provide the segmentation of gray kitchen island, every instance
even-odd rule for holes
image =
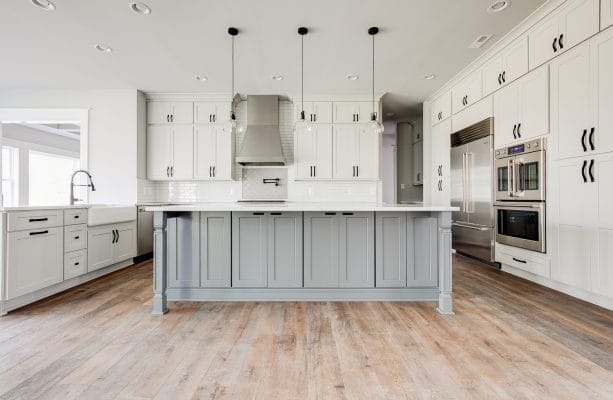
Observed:
[[[154,212],[154,241],[153,314],[166,314],[168,301],[385,301],[438,301],[438,311],[443,314],[452,314],[451,212],[456,208],[437,206],[393,205],[366,203],[210,203],[150,206],[145,209]]]

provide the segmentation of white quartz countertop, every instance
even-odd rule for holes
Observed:
[[[28,211],[47,210],[70,209],[80,209],[89,208],[93,205],[87,204],[76,204],[74,205],[46,205],[26,206],[22,206],[6,207],[0,208],[1,212],[22,211]]]
[[[441,206],[436,206],[417,204],[393,204],[356,202],[352,203],[342,202],[289,202],[279,203],[225,202],[223,203],[204,203],[155,205],[145,206],[145,211],[161,211],[174,212],[189,211],[193,212],[200,211],[237,211],[253,212],[306,211],[319,212],[323,211],[332,212],[357,212],[361,211],[392,212],[444,212],[459,211],[459,207]]]

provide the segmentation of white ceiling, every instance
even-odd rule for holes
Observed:
[[[542,4],[546,0],[512,0],[512,6],[498,14],[486,14],[486,8],[491,0],[145,0],[152,10],[151,15],[138,15],[129,9],[130,0],[53,0],[57,10],[50,12],[34,7],[29,0],[1,0],[0,5],[0,89],[139,89],[145,91],[230,93],[230,39],[226,32],[228,26],[236,26],[241,32],[236,40],[236,88],[242,94],[293,94],[299,92],[299,71],[300,39],[296,32],[297,26],[306,26],[311,30],[305,38],[305,94],[370,94],[371,42],[366,29],[374,25],[382,29],[376,40],[377,92],[389,92],[384,104],[385,112],[395,112],[398,118],[419,113],[418,104]],[[482,49],[467,49],[479,34],[494,34],[494,38]],[[110,54],[94,50],[95,43],[106,43],[115,50]],[[208,76],[208,82],[198,82],[193,77],[198,74]],[[347,81],[346,74],[358,74],[358,81]],[[428,81],[423,78],[428,73],[436,73],[436,79]],[[284,81],[272,81],[271,75],[283,75]]]

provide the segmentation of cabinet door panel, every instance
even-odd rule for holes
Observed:
[[[547,65],[535,71],[525,77],[520,81],[519,94],[519,102],[520,106],[519,113],[519,123],[522,124],[518,127],[519,139],[523,141],[526,139],[544,135],[549,133],[549,69]]]
[[[315,177],[318,179],[331,179],[333,175],[333,155],[332,157],[333,140],[332,125],[318,125],[316,128],[315,158],[316,156],[315,171]]]
[[[320,213],[304,212],[304,287],[339,287],[339,217],[334,213]]]
[[[217,128],[213,125],[198,125],[194,127],[194,179],[207,180],[212,179],[212,167],[216,165],[217,148],[216,133]]]
[[[170,119],[169,117],[172,113],[172,103],[166,102],[151,101],[147,103],[147,122],[150,124],[162,124],[169,123]]]
[[[585,150],[582,145],[583,130],[589,129],[593,124],[592,120],[593,99],[590,82],[590,57],[589,44],[585,44],[563,55],[551,63],[551,109],[552,131],[555,136],[554,140],[557,144],[557,158],[565,158],[583,155]]]
[[[200,285],[203,287],[209,287],[226,288],[231,286],[231,214],[228,212],[202,212],[200,215]]]
[[[205,124],[213,122],[213,115],[215,115],[216,109],[216,104],[213,102],[195,102],[194,105],[194,123],[199,124]]]
[[[432,128],[431,132],[432,138],[431,142],[432,166],[434,169],[432,176],[436,179],[450,175],[450,150],[451,120],[447,120]]]
[[[87,273],[87,250],[83,249],[67,253],[65,253],[64,260],[63,280],[67,280]]]
[[[117,239],[113,251],[113,258],[115,263],[131,259],[136,256],[136,228],[135,223],[129,223],[116,226],[117,234]]]
[[[182,124],[192,124],[194,119],[193,116],[193,102],[176,102],[172,104],[172,122]]]
[[[355,179],[355,170],[354,168],[357,164],[356,156],[358,150],[357,129],[358,129],[356,125],[336,125],[334,128],[334,151],[335,155],[334,160],[334,178],[339,179]]]
[[[316,146],[317,136],[317,130],[315,129],[308,130],[304,127],[300,126],[297,130],[296,135],[295,155],[296,173],[298,179],[312,179],[313,170],[312,168],[316,163],[316,154],[317,150]]]
[[[302,248],[303,244],[302,235],[302,215],[299,211],[292,213],[271,213],[268,218],[268,287],[302,287],[302,269],[303,265]]]
[[[357,164],[357,177],[361,179],[377,179],[379,176],[379,162],[380,140],[380,135],[376,133],[368,126],[360,126],[358,130],[358,154],[359,158]]]
[[[333,102],[334,117],[334,123],[353,123],[357,122],[356,120],[357,108],[355,102]]]
[[[200,270],[198,249],[199,239],[199,213],[187,213],[178,215],[167,219],[167,246],[168,250],[167,255],[167,285],[172,288],[193,287],[198,287],[200,283]],[[115,249],[122,241],[122,235],[125,233],[120,231],[120,237]],[[130,244],[126,243],[120,247],[128,248]],[[126,237],[132,232],[125,232]],[[126,238],[124,241],[130,240]]]
[[[361,212],[357,213],[342,213],[340,218],[339,249],[340,287],[374,287],[374,213],[370,212]]]
[[[6,298],[11,299],[58,283],[63,280],[63,228],[46,228],[34,231],[7,232],[6,259],[7,266],[6,271]]]
[[[581,2],[568,3],[565,10],[560,16],[559,24],[560,32],[564,34],[563,41],[563,46],[562,50],[565,51],[575,46],[599,31],[600,8],[599,7],[600,0],[584,0]]]
[[[613,0],[601,0],[601,15],[600,24],[601,30],[605,30],[609,26],[613,25]]]
[[[467,77],[455,87],[452,90],[452,110],[454,114],[479,101],[482,97],[483,92],[482,87],[483,84],[482,79],[482,73],[480,69]]]
[[[215,108],[215,113],[214,122],[223,124],[229,122],[231,117],[231,102],[222,102],[220,103],[216,103]]]
[[[362,123],[366,123],[370,121],[373,110],[373,106],[374,106],[374,112],[377,114],[378,120],[381,120],[377,106],[377,103],[373,104],[373,102],[357,102],[357,122]]]
[[[96,228],[90,228],[88,231],[88,261],[87,270],[90,272],[113,264],[113,246],[114,236],[112,232],[113,228],[106,226],[108,227]]]
[[[238,212],[232,214],[232,287],[267,287],[267,248],[266,244],[267,240],[267,235],[266,216],[261,213],[254,213]]]
[[[193,136],[193,127],[189,125],[182,126],[178,125],[173,127],[173,144],[172,148],[173,152],[173,168],[172,179],[177,180],[189,180],[193,178],[193,149],[194,145]]]
[[[218,180],[231,180],[233,176],[234,155],[233,150],[233,134],[230,128],[223,128],[218,126],[216,127],[215,144],[215,161],[213,173],[213,179]]]
[[[495,57],[486,63],[483,68],[483,79],[484,95],[488,96],[487,95],[499,89],[503,85],[501,75],[504,69],[503,64],[503,59],[502,55]]]
[[[613,72],[613,33],[613,29],[600,34],[590,41],[591,50],[592,75],[592,92],[596,99],[595,116],[596,123],[594,138],[596,152],[613,152]]]
[[[556,199],[553,199],[558,207],[557,220],[560,224],[595,227],[597,220],[597,184],[589,181],[589,164],[591,159],[571,159],[554,163],[554,169],[553,173],[556,174],[555,180],[557,189],[554,193]],[[585,174],[587,182],[584,181],[583,174]]]
[[[599,229],[597,233],[598,237],[598,251],[597,258],[592,268],[592,290],[596,293],[613,299],[613,258],[611,254],[613,247],[613,229]]]
[[[504,77],[504,84],[508,84],[516,80],[528,72],[529,68],[528,53],[528,38],[525,36],[518,39],[504,51],[502,58]]]
[[[516,140],[516,136],[513,134],[519,121],[519,84],[515,83],[502,89],[494,95],[494,135],[495,149],[509,144]]]
[[[530,58],[529,56],[530,69],[533,69],[541,65],[552,58],[559,53],[554,52],[554,39],[558,37],[559,33],[558,15],[552,15],[547,17],[533,28],[529,33],[529,46]]]
[[[451,107],[452,99],[451,92],[446,92],[433,101],[431,108],[431,125],[433,126],[445,120],[451,116]]]
[[[438,269],[438,251],[437,246],[438,242],[437,235],[438,231],[437,218],[423,217],[412,218],[410,215],[407,219],[407,241],[408,245],[407,256],[407,287],[437,287],[438,277],[437,273]]]
[[[593,229],[589,229],[581,226],[560,224],[557,229],[557,253],[552,255],[551,271],[552,279],[568,285],[586,290],[591,290],[591,267],[596,250],[594,233]]]
[[[168,125],[149,125],[147,135],[147,164],[148,178],[152,180],[166,180],[170,179],[169,174],[169,169],[172,164],[172,128]]]
[[[406,225],[407,213],[376,213],[376,287],[406,287],[407,260],[407,229]]]
[[[332,123],[333,118],[332,117],[332,102],[316,102],[312,104],[313,114],[315,114],[315,122],[319,124],[320,123],[324,124],[328,123]]]

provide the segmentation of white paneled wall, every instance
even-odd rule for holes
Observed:
[[[294,111],[293,103],[286,100],[279,100],[279,125],[283,150],[287,164],[287,192],[289,201],[310,201],[375,202],[378,198],[377,194],[379,186],[377,182],[347,182],[337,181],[303,182],[293,181],[294,171],[293,161],[294,139],[293,125]],[[138,180],[138,199],[139,203],[154,202],[212,202],[235,201],[243,197],[241,181],[187,182],[154,182],[146,180]],[[244,101],[237,104],[236,111],[238,127],[245,127],[247,119],[246,107],[248,102]],[[235,137],[236,152],[240,151],[244,133],[239,130]],[[235,176],[239,177],[244,176],[241,165],[235,165]]]

